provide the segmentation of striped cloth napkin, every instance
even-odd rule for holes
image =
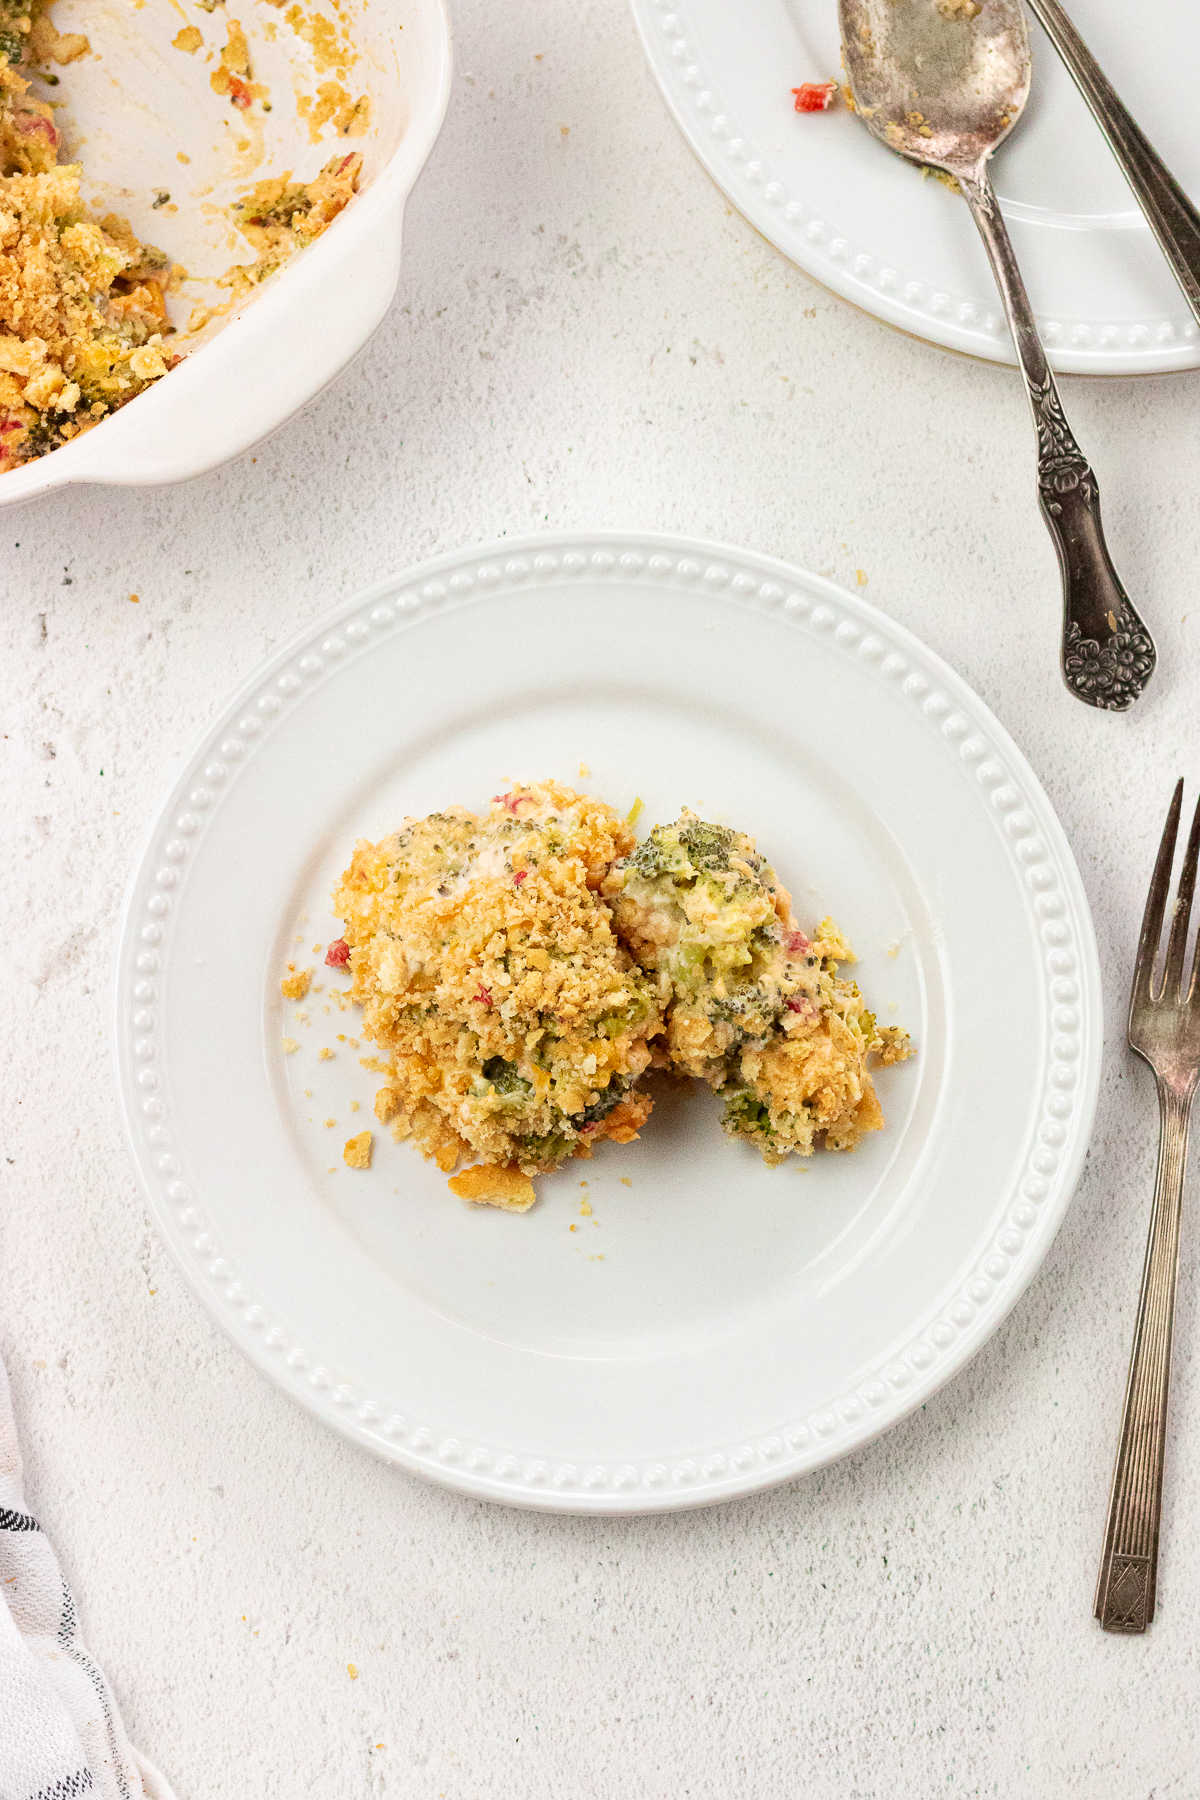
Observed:
[[[78,1795],[94,1800],[174,1800],[166,1781],[129,1745],[115,1703],[103,1675],[79,1639],[74,1599],[64,1580],[52,1547],[24,1503],[21,1462],[7,1376],[0,1362],[0,1800],[69,1800]]]

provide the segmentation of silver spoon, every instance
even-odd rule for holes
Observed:
[[[1125,710],[1136,700],[1153,671],[1156,655],[1152,639],[1121,584],[1103,538],[1097,480],[1070,430],[987,169],[989,157],[1016,125],[1029,94],[1031,59],[1024,14],[1017,0],[839,0],[843,52],[856,110],[871,132],[898,155],[953,177],[971,209],[996,277],[1038,430],[1038,500],[1058,553],[1065,595],[1061,666],[1067,687],[1084,702],[1107,710]]]

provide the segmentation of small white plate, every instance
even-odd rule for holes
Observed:
[[[688,141],[715,180],[752,224],[796,263],[842,296],[893,325],[950,348],[1001,361],[1015,360],[992,278],[964,202],[878,145],[845,109],[798,117],[792,109],[791,87],[842,75],[836,0],[631,0],[649,60]],[[1152,373],[1200,367],[1200,332],[1090,114],[1045,36],[1031,19],[1035,80],[1026,116],[993,163],[994,178],[1051,360],[1059,371],[1114,374]],[[1200,13],[1181,0],[1134,8],[1117,0],[1071,0],[1072,18],[1123,98],[1185,189],[1200,195],[1200,153],[1186,72],[1200,67]]]
[[[535,539],[446,557],[352,602],[261,670],[227,709],[174,785],[130,890],[120,952],[116,1027],[120,1081],[134,1153],[161,1230],[208,1308],[253,1361],[325,1421],[404,1466],[482,1496],[565,1510],[632,1511],[720,1500],[813,1467],[859,1445],[920,1402],[983,1344],[1032,1277],[1066,1208],[1089,1138],[1098,1079],[1102,1013],[1095,944],[1082,886],[1051,806],[1016,747],[965,684],[906,632],[829,583],[764,558],[678,539],[605,535]],[[664,819],[685,805],[748,829],[777,863],[804,920],[832,911],[861,955],[860,981],[879,1014],[913,1030],[917,1060],[879,1075],[888,1128],[854,1153],[771,1170],[719,1132],[712,1096],[666,1089],[643,1140],[542,1180],[536,1209],[521,1218],[459,1203],[434,1167],[380,1131],[369,1173],[343,1166],[343,1140],[369,1124],[376,1077],[360,1066],[355,1015],[330,1004],[334,976],[312,950],[339,934],[327,895],[355,840],[452,801],[480,804],[511,779],[548,773]],[[316,966],[318,987],[299,1008],[279,996],[286,961]]]

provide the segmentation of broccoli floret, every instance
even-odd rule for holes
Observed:
[[[729,1093],[726,1098],[722,1122],[726,1131],[736,1135],[769,1139],[774,1135],[768,1108],[750,1090],[740,1089]]]
[[[624,866],[643,879],[651,881],[673,872],[679,861],[678,853],[675,847],[666,841],[663,827],[656,827],[647,839],[640,844],[631,855]]]
[[[615,1077],[600,1094],[599,1099],[583,1111],[570,1117],[570,1124],[577,1130],[600,1122],[614,1109],[624,1096],[631,1084],[630,1077]]]
[[[522,1137],[518,1141],[520,1152],[529,1162],[543,1166],[563,1160],[573,1152],[575,1142],[563,1132],[551,1132],[543,1135]]]
[[[19,447],[19,454],[22,460],[31,461],[57,448],[67,441],[59,423],[46,414],[39,414],[27,428],[26,434]]]
[[[712,1019],[731,1028],[732,1038],[729,1047],[730,1051],[743,1047],[747,1042],[765,1039],[777,1021],[780,1009],[777,994],[755,985],[723,995],[715,995],[708,1001],[707,1010]]]
[[[516,1065],[499,1056],[485,1060],[481,1072],[500,1097],[507,1099],[524,1100],[532,1093],[531,1084],[517,1073]]]
[[[737,834],[728,828],[688,816],[676,824],[656,827],[628,859],[628,868],[647,881],[665,876],[678,880],[690,874],[723,874],[729,871],[737,842]]]
[[[736,841],[736,834],[729,828],[693,818],[686,821],[679,829],[679,842],[695,869],[708,873],[728,872]]]

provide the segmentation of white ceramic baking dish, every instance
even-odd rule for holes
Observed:
[[[289,169],[308,180],[338,151],[361,150],[364,160],[360,191],[322,236],[255,292],[249,302],[200,331],[170,340],[188,355],[169,375],[85,434],[37,461],[0,475],[0,504],[11,504],[72,482],[132,485],[174,482],[208,471],[260,441],[329,383],[365,343],[387,310],[398,284],[405,201],[436,140],[448,101],[451,65],[450,27],[444,0],[343,0],[335,12],[328,0],[303,0],[301,35],[281,25],[281,10],[261,0],[228,1],[250,40],[253,72],[269,82],[270,113],[244,120],[209,85],[228,28],[226,8],[208,11],[185,0],[147,0],[137,9],[112,0],[58,0],[53,16],[59,31],[85,30],[96,53],[59,71],[59,85],[38,90],[52,102],[62,96],[63,157],[83,162],[86,198],[99,210],[124,213],[144,240],[160,244],[192,277],[171,307],[181,329],[195,304],[217,294],[210,279],[254,254],[230,223],[227,202],[260,178]],[[345,138],[329,126],[314,143],[296,99],[331,73],[314,59],[308,20],[326,18],[353,44],[355,59],[341,77],[349,93],[370,95],[370,126],[362,137]],[[171,45],[182,24],[194,24],[204,33],[205,48],[190,57]]]

